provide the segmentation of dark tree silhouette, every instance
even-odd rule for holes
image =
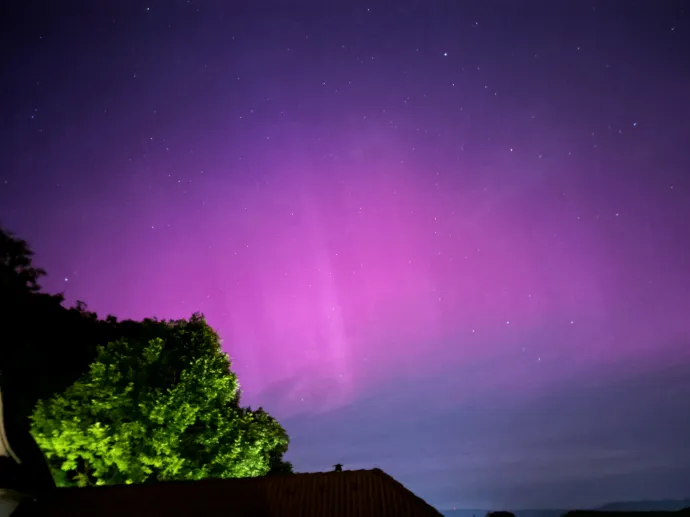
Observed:
[[[162,370],[157,381],[161,386],[175,384],[184,370],[186,360],[191,360],[193,344],[185,340],[184,332],[171,332],[170,323],[154,319],[118,321],[113,315],[101,320],[81,301],[73,308],[63,307],[63,295],[41,293],[40,279],[47,273],[33,264],[33,252],[28,244],[0,226],[0,384],[3,394],[5,418],[13,447],[22,449],[24,455],[41,455],[30,435],[31,417],[39,400],[46,400],[63,393],[89,372],[89,367],[96,360],[99,347],[117,341],[146,343],[157,338],[169,339],[171,349],[177,350],[176,364]],[[278,445],[268,452],[269,473],[291,473],[291,465],[282,460],[288,444],[279,441]],[[186,325],[201,325],[200,320],[191,319]],[[255,412],[258,418],[269,418]],[[188,336],[195,332],[191,327]],[[239,404],[239,393],[235,404]]]
[[[40,291],[39,279],[47,273],[32,264],[33,252],[27,243],[0,227],[0,344],[0,384],[5,395],[5,404],[12,416],[20,421],[25,429],[29,429],[29,418],[38,401],[63,391],[85,373],[96,356],[97,347],[119,339],[153,339],[165,332],[166,323],[150,318],[140,322],[128,320],[118,321],[113,315],[101,320],[79,300],[72,309],[62,306],[64,299],[61,294],[47,294]]]

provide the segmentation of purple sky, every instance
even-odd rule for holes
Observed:
[[[0,187],[0,221],[34,246],[38,263],[49,271],[45,289],[65,292],[69,304],[80,298],[101,316],[182,318],[200,310],[220,333],[241,380],[245,403],[264,407],[279,418],[293,438],[289,456],[298,470],[381,467],[437,507],[574,507],[625,499],[690,496],[690,441],[690,339],[690,18],[686,2],[325,2],[125,1],[105,3],[67,1],[49,13],[24,1],[2,24],[14,53],[3,64]]]

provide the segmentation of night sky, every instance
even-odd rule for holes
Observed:
[[[0,139],[0,222],[35,248],[37,264],[49,270],[45,290],[65,293],[68,304],[83,299],[99,316],[185,318],[200,310],[221,335],[242,385],[244,403],[265,408],[279,419],[293,439],[288,457],[299,471],[381,467],[438,508],[582,507],[620,499],[681,498],[690,493],[690,385],[690,3],[673,1],[378,1],[316,2],[165,0],[17,2],[3,8],[2,121]]]

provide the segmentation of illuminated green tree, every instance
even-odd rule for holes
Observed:
[[[64,392],[38,404],[32,416],[32,434],[46,456],[58,485],[94,485],[148,482],[162,480],[261,476],[273,472],[290,471],[290,464],[281,460],[288,447],[288,436],[276,420],[263,411],[240,407],[238,382],[226,354],[222,353],[218,336],[198,314],[187,320],[156,323],[158,337],[145,336],[116,341],[98,349],[97,355],[88,372]]]

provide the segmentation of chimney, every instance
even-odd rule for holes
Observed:
[[[343,465],[341,464],[337,464],[333,465],[334,468],[334,472],[342,472],[342,469]]]

